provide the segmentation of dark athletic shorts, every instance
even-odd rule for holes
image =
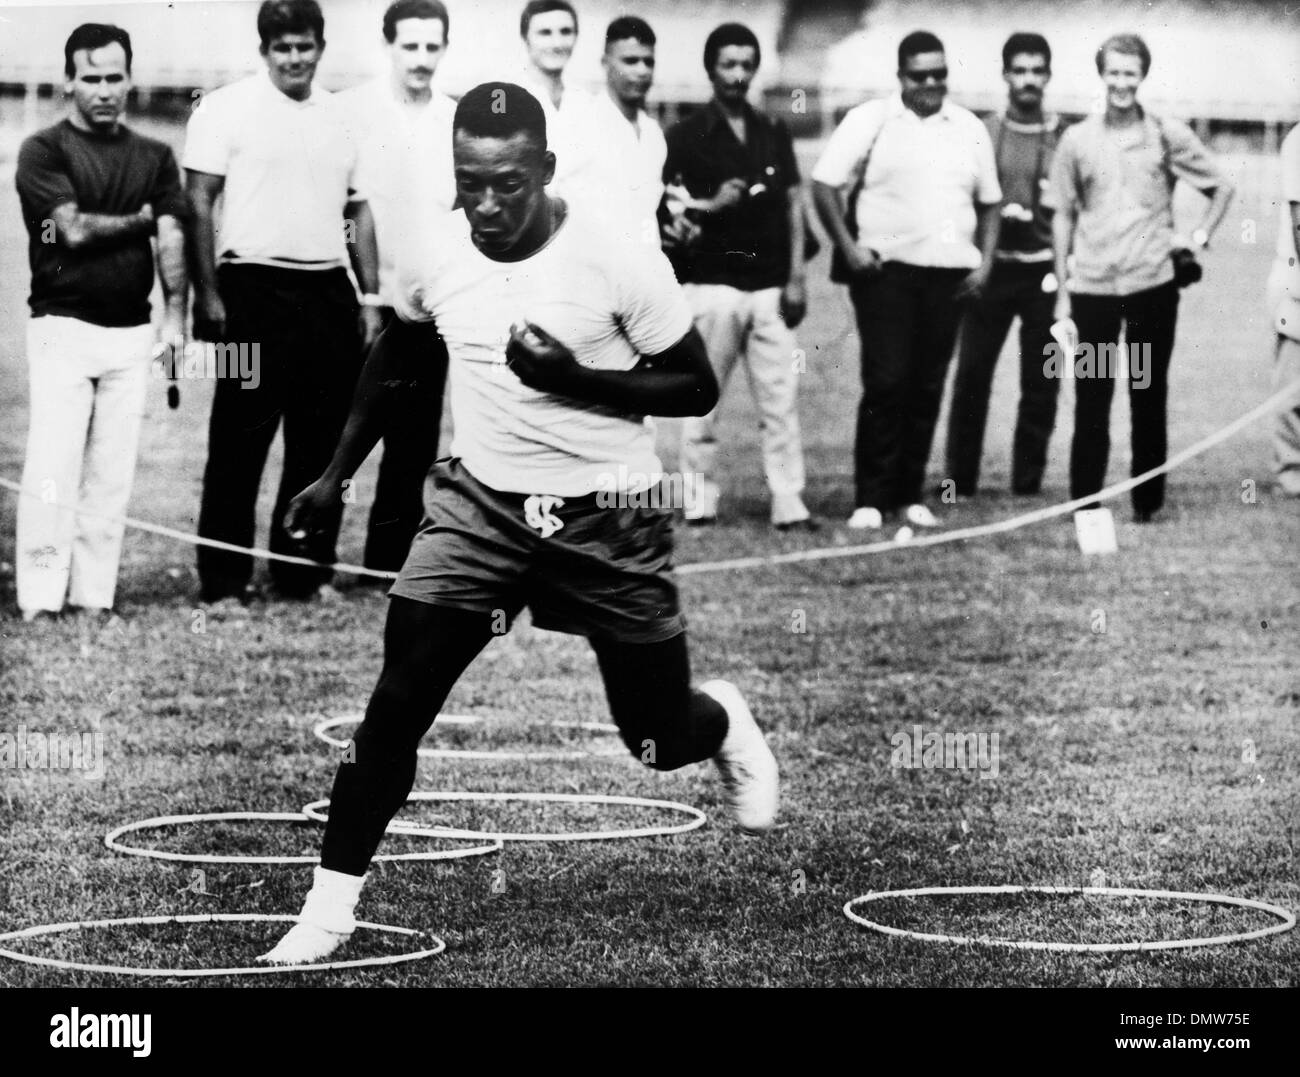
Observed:
[[[500,492],[483,485],[456,459],[442,459],[432,469],[435,487],[426,516],[390,594],[427,603],[504,617],[503,631],[525,605],[539,628],[628,643],[655,643],[677,636],[686,628],[672,571],[672,508],[602,507],[595,494],[561,499]]]

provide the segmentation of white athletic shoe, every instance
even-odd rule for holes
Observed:
[[[940,527],[940,521],[934,515],[928,507],[922,504],[913,504],[906,507],[904,517],[907,523],[913,527],[930,528]]]
[[[879,530],[883,525],[883,516],[879,509],[868,507],[858,507],[853,513],[847,522],[847,528],[854,530]]]
[[[721,680],[713,680],[699,686],[700,690],[715,699],[727,713],[729,725],[724,741],[714,759],[721,776],[729,809],[741,828],[751,833],[760,833],[772,828],[777,813],[779,796],[779,780],[777,763],[740,691],[731,683]]]
[[[366,876],[354,876],[326,869],[318,865],[313,870],[313,885],[306,898],[297,922],[271,950],[256,959],[262,963],[282,965],[307,964],[322,961],[349,939],[356,926],[354,913]]]
[[[273,949],[257,958],[258,963],[282,965],[298,965],[319,962],[330,956],[335,950],[350,938],[350,934],[344,934],[326,930],[314,924],[300,922],[294,925],[276,945]]]

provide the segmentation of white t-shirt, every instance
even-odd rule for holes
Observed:
[[[358,181],[369,202],[375,222],[379,261],[379,293],[384,303],[392,306],[399,246],[407,240],[420,213],[436,218],[450,211],[456,195],[452,154],[452,127],[456,104],[451,98],[434,90],[430,101],[419,106],[406,103],[395,96],[389,76],[385,75],[338,94],[356,133],[360,155]]]
[[[922,119],[904,105],[900,95],[868,102],[851,110],[831,136],[811,178],[834,187],[849,187],[856,181],[866,160],[865,180],[856,207],[860,246],[876,250],[882,259],[926,267],[976,268],[982,256],[974,241],[977,222],[975,204],[998,204],[1002,197],[992,145],[985,125],[971,112],[946,100],[934,115]]]
[[[646,417],[530,389],[506,365],[505,349],[512,325],[526,318],[567,346],[583,366],[602,370],[629,371],[643,356],[663,353],[680,341],[692,327],[691,310],[664,254],[625,237],[613,237],[600,216],[570,205],[569,215],[546,246],[522,262],[494,262],[473,245],[464,212],[448,214],[422,246],[422,259],[399,268],[398,315],[409,322],[435,320],[448,348],[450,397],[455,432],[451,451],[481,483],[503,492],[571,497],[628,486],[637,476],[656,477],[662,473],[654,444],[654,426]]]
[[[572,192],[574,198],[586,198],[625,225],[628,232],[643,242],[660,245],[657,212],[664,190],[663,169],[667,154],[666,140],[658,123],[643,110],[638,111],[635,122],[628,120],[604,91],[596,97],[592,111],[592,124],[586,132],[587,142],[592,151],[591,166],[579,179],[580,190]]]
[[[348,263],[343,214],[347,201],[364,199],[357,185],[358,149],[336,96],[316,87],[305,101],[296,101],[276,89],[265,70],[207,94],[189,121],[182,167],[224,177],[223,208],[217,229],[216,248],[220,261],[318,270],[344,266]]]

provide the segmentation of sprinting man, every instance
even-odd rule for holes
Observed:
[[[1035,33],[1014,33],[1003,47],[1003,77],[1009,90],[1005,114],[991,114],[985,121],[995,149],[999,181],[1003,191],[999,237],[992,270],[985,288],[969,302],[962,325],[946,443],[947,473],[958,496],[973,496],[977,491],[992,382],[996,364],[1014,318],[1020,318],[1020,397],[1012,448],[1011,489],[1016,495],[1033,495],[1040,489],[1055,418],[1060,381],[1045,372],[1045,349],[1052,344],[1051,329],[1057,284],[1053,269],[1051,217],[1047,196],[1051,162],[1062,128],[1060,118],[1043,110],[1044,91],[1051,78],[1051,50],[1045,38]]]
[[[769,491],[771,522],[780,530],[816,528],[803,499],[805,472],[798,412],[795,330],[806,314],[802,183],[786,125],[755,110],[746,98],[762,59],[757,35],[739,22],[715,27],[706,40],[702,59],[714,91],[709,103],[669,130],[664,179],[683,186],[694,201],[699,239],[676,251],[676,264],[719,383],[724,388],[738,363],[745,368],[759,411],[764,469]],[[689,525],[715,523],[721,491],[717,470],[716,412],[683,423],[681,467],[693,479],[684,517]]]
[[[359,185],[365,192],[373,216],[379,259],[379,293],[363,301],[377,304],[384,326],[392,320],[398,249],[416,216],[450,213],[455,195],[451,156],[453,100],[431,86],[449,42],[449,14],[441,0],[395,0],[383,14],[382,29],[389,66],[383,74],[339,95],[360,138]],[[399,570],[422,520],[425,482],[438,450],[447,358],[445,346],[431,325],[428,344],[415,368],[402,372],[403,391],[395,400],[386,430],[364,550],[364,566],[381,571]],[[364,582],[384,582],[370,576]]]
[[[113,606],[125,526],[96,516],[80,516],[62,506],[77,503],[102,516],[119,517],[126,511],[132,486],[154,339],[149,308],[156,260],[150,237],[157,235],[157,270],[166,304],[160,333],[166,347],[182,347],[187,285],[182,224],[187,209],[176,161],[167,145],[129,130],[121,121],[131,83],[132,45],[127,32],[113,25],[90,23],[75,28],[65,45],[65,91],[72,104],[65,119],[26,138],[19,151],[15,179],[27,232],[32,276],[27,341],[30,393],[29,429],[22,485],[37,496],[22,496],[17,507],[16,583],[18,604],[24,621],[58,616],[66,604],[105,618]]]
[[[342,441],[326,473],[293,501],[287,525],[304,532],[327,526],[345,480],[363,460],[381,432],[390,368],[404,350],[423,346],[419,325],[435,318],[451,354],[450,383],[455,435],[450,458],[438,462],[428,517],[390,594],[384,666],[347,760],[336,773],[322,856],[298,923],[264,959],[277,964],[322,960],[349,936],[366,871],[389,823],[413,788],[419,743],[463,670],[525,604],[539,627],[587,636],[596,654],[611,709],[627,747],[656,769],[671,770],[712,757],[719,767],[730,809],[741,827],[758,833],[773,825],[779,781],[775,761],[738,689],[720,680],[691,689],[686,636],[672,572],[672,512],[669,508],[606,507],[609,476],[662,473],[646,416],[704,414],[717,402],[717,386],[685,299],[662,252],[629,238],[609,235],[597,216],[546,193],[556,166],[541,105],[517,84],[485,83],[470,91],[457,106],[454,131],[455,177],[464,214],[447,217],[448,228],[425,245],[423,263],[404,274],[396,322],[385,330],[366,363]],[[617,498],[634,506],[661,498]]]
[[[304,547],[292,543],[280,525],[291,496],[320,473],[337,445],[366,345],[378,334],[381,319],[376,305],[359,306],[346,267],[350,256],[364,294],[377,297],[377,258],[371,212],[357,186],[358,148],[336,97],[312,84],[325,45],[323,16],[316,0],[265,0],[256,20],[266,70],[206,95],[190,120],[183,159],[191,210],[191,250],[195,287],[194,336],[216,342],[258,344],[261,368],[256,384],[225,377],[216,383],[198,529],[201,536],[247,547],[253,544],[258,489],[271,442],[284,420],[284,462],[270,533],[270,550],[332,563],[344,503],[335,503],[331,524],[312,535]],[[252,555],[199,547],[197,562],[202,603],[239,605],[248,600]],[[330,570],[272,561],[269,574],[281,598],[312,599],[330,584]],[[214,205],[220,194],[223,206],[219,223]]]
[[[1096,68],[1105,86],[1106,108],[1065,131],[1052,168],[1054,260],[1059,283],[1054,318],[1074,320],[1080,344],[1098,355],[1118,342],[1122,325],[1129,358],[1150,350],[1140,378],[1131,361],[1124,363],[1129,379],[1132,439],[1131,472],[1135,476],[1162,464],[1166,460],[1168,371],[1173,351],[1179,294],[1172,257],[1175,246],[1172,209],[1174,182],[1182,179],[1207,197],[1202,219],[1190,238],[1192,246],[1203,251],[1226,212],[1235,190],[1211,154],[1184,122],[1149,114],[1138,102],[1138,90],[1150,70],[1151,54],[1142,37],[1121,33],[1106,39],[1096,53]],[[1070,463],[1070,495],[1073,500],[1096,493],[1104,487],[1110,447],[1110,410],[1116,378],[1076,377],[1074,430]],[[1165,477],[1163,473],[1133,488],[1130,494],[1136,522],[1149,522],[1164,503]]]

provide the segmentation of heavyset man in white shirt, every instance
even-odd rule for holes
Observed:
[[[609,231],[598,216],[546,193],[555,169],[542,106],[518,85],[489,82],[468,92],[456,108],[454,148],[458,194],[464,210],[426,244],[399,296],[401,321],[385,330],[366,363],[342,442],[323,477],[296,498],[289,525],[309,530],[327,524],[344,482],[373,446],[393,353],[411,345],[410,321],[436,319],[448,343],[455,436],[451,459],[439,462],[427,520],[391,593],[383,669],[347,761],[337,771],[319,865],[298,922],[262,961],[285,964],[323,960],[350,936],[368,865],[415,779],[418,745],[463,670],[525,604],[537,625],[590,638],[614,718],[629,749],[645,764],[666,771],[712,757],[718,765],[732,813],[743,828],[760,833],[773,826],[778,802],[777,765],[738,689],[716,680],[692,691],[685,633],[672,574],[672,510],[607,476],[661,473],[645,416],[700,414],[717,403],[717,383],[683,295],[662,252]]]
[[[190,121],[183,160],[192,215],[190,238],[196,295],[193,332],[198,339],[254,345],[259,366],[257,382],[219,379],[214,395],[198,531],[201,536],[248,548],[253,545],[258,487],[272,439],[284,419],[284,467],[271,523],[270,550],[332,564],[343,504],[334,505],[328,525],[298,547],[281,526],[290,497],[324,467],[338,441],[365,345],[379,332],[378,310],[359,306],[346,267],[350,255],[364,292],[375,293],[378,281],[372,218],[357,184],[358,151],[337,98],[311,84],[324,44],[324,20],[316,0],[267,0],[258,11],[258,29],[266,70],[206,95]],[[254,563],[250,555],[199,547],[200,600],[245,602]],[[330,570],[272,561],[270,575],[281,596],[302,599],[313,597],[331,578]],[[213,206],[219,194],[225,200],[218,225]]]
[[[359,181],[373,213],[379,260],[379,295],[363,297],[363,303],[377,305],[385,325],[392,318],[398,249],[420,220],[450,213],[455,197],[452,163],[452,120],[456,102],[430,85],[449,42],[449,15],[441,0],[395,0],[384,13],[382,25],[389,70],[340,95],[359,139]],[[370,511],[363,564],[382,572],[399,570],[422,519],[425,481],[438,449],[447,358],[445,344],[431,325],[425,352],[402,377],[403,391],[396,399],[385,431],[373,505]]]
[[[865,103],[850,111],[831,138],[813,173],[815,202],[824,225],[846,263],[862,347],[863,394],[858,415],[855,456],[855,509],[848,526],[870,530],[881,527],[884,514],[900,509],[908,526],[935,526],[938,522],[922,501],[925,470],[961,314],[960,299],[981,291],[992,267],[1001,195],[992,146],[985,126],[969,111],[946,101],[947,62],[941,41],[932,34],[920,30],[904,38],[899,47],[900,96]],[[840,190],[852,187],[857,235],[846,224]]]

